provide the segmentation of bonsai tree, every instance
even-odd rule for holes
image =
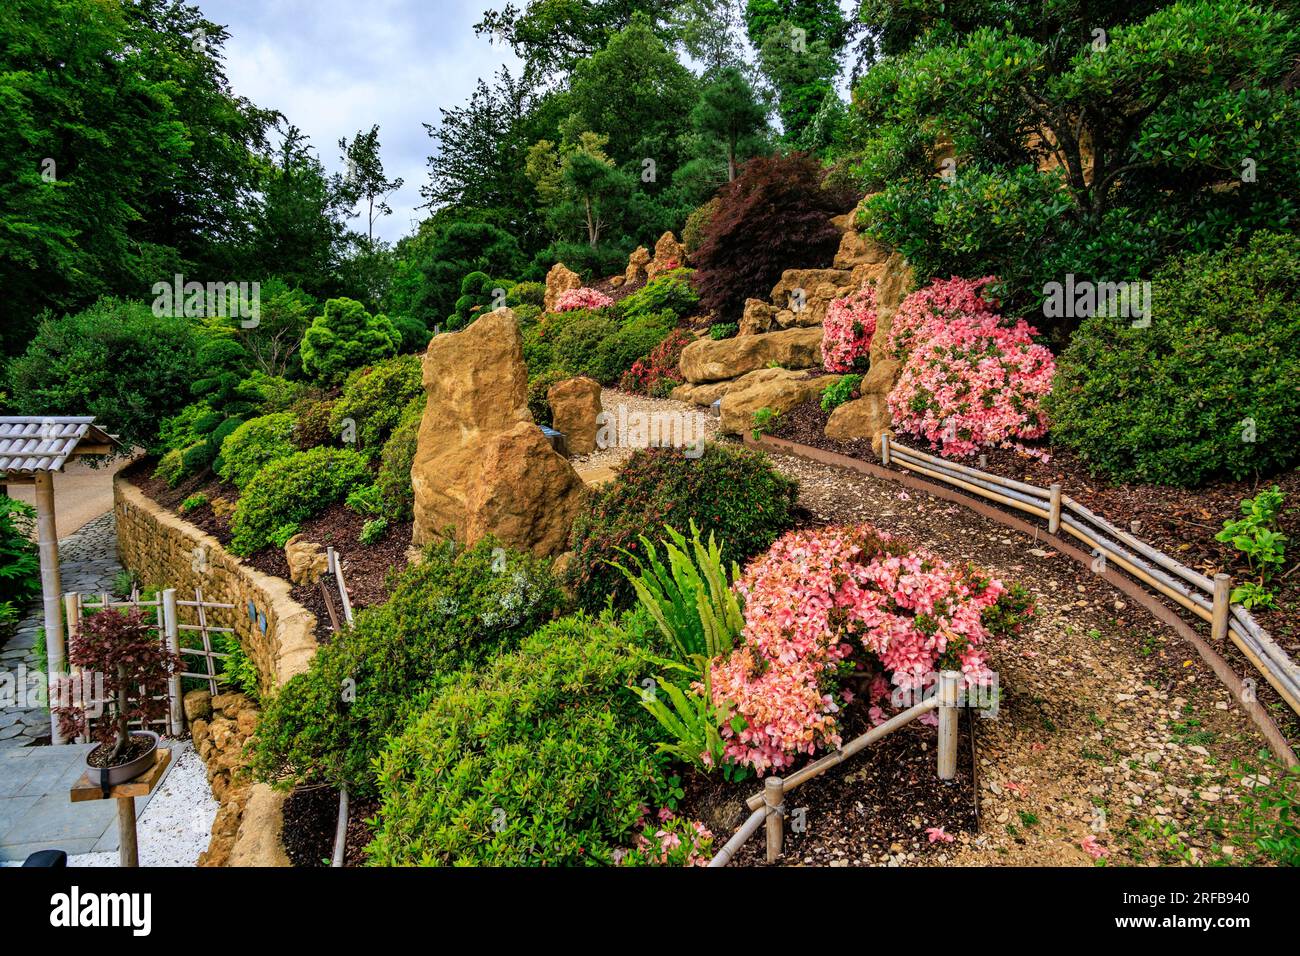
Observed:
[[[103,675],[104,701],[110,708],[110,717],[89,724],[90,736],[101,744],[96,755],[108,748],[107,756],[100,765],[108,768],[124,761],[130,736],[129,724],[133,719],[147,723],[165,716],[167,709],[167,681],[180,667],[180,656],[168,650],[140,608],[125,612],[109,608],[86,618],[71,642],[69,660],[86,674]],[[83,698],[56,709],[64,735],[71,740],[86,730],[86,707],[94,703]]]

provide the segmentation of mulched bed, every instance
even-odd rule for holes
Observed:
[[[915,722],[885,737],[847,761],[788,794],[783,854],[777,865],[790,866],[911,865],[943,862],[949,844],[930,841],[926,829],[939,826],[948,834],[977,833],[977,809],[967,717],[961,716],[956,779],[949,782],[936,779],[936,729]],[[761,779],[732,784],[696,775],[687,780],[682,814],[705,822],[715,833],[714,851],[719,851],[748,815],[744,800],[763,789]],[[767,866],[764,832],[762,828],[743,846],[729,866]],[[845,742],[871,728],[860,708],[845,709]]]
[[[389,595],[392,576],[405,568],[412,535],[412,523],[408,521],[393,526],[381,540],[366,548],[359,543],[359,534],[367,518],[336,502],[320,514],[300,523],[300,530],[308,539],[325,547],[333,546],[343,558],[345,575],[354,611],[382,603]],[[216,479],[211,473],[193,477],[172,489],[165,482],[151,477],[156,460],[148,459],[131,466],[126,477],[154,500],[179,514],[178,505],[191,495],[202,492],[211,500],[218,497],[234,502],[239,497],[237,489]],[[332,630],[325,599],[318,585],[293,585],[292,597],[317,616],[316,636],[321,643],[328,643]],[[231,537],[229,517],[219,517],[208,503],[187,511],[180,516],[215,537],[224,547],[229,545]],[[289,580],[289,568],[282,548],[269,545],[245,559],[245,563],[265,573]],[[324,577],[337,616],[342,619],[342,606],[331,576]]]
[[[297,789],[286,799],[283,809],[282,843],[294,867],[329,867],[332,856],[338,817],[339,794],[335,788],[319,786]],[[378,811],[378,802],[372,798],[350,801],[348,827],[344,858],[344,866],[361,866],[365,864],[364,848],[372,838],[372,829],[367,822]]]

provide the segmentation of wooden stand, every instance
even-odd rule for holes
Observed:
[[[111,787],[106,798],[117,800],[119,835],[119,859],[121,867],[139,867],[136,826],[135,797],[150,795],[157,786],[170,762],[171,754],[170,749],[159,748],[155,753],[155,762],[148,770],[128,782]],[[83,773],[70,792],[70,798],[73,803],[106,799],[105,794],[98,784],[91,781],[87,773]]]

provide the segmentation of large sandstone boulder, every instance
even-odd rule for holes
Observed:
[[[873,365],[882,359],[889,358],[888,341],[894,313],[914,285],[914,272],[900,253],[896,252],[891,254],[883,266],[876,284],[877,323],[870,351],[870,357]]]
[[[582,282],[580,277],[561,263],[556,263],[547,274],[545,282],[544,305],[544,311],[552,311],[560,294],[566,291],[582,287]]]
[[[600,384],[589,377],[582,376],[561,381],[550,386],[547,393],[547,400],[552,411],[552,427],[563,434],[569,455],[580,456],[589,454],[596,449],[597,419],[602,409]]]
[[[819,398],[824,389],[839,379],[840,375],[820,375],[809,379],[805,372],[782,369],[764,369],[765,374],[755,373],[727,392],[721,402],[720,431],[729,434],[742,434],[753,428],[753,413],[764,407],[782,413],[799,404]]]
[[[787,309],[793,314],[795,324],[806,326],[821,325],[830,302],[834,299],[856,291],[851,271],[835,269],[791,269],[785,271],[771,293],[771,301],[780,308]]]
[[[289,538],[284,549],[291,581],[296,584],[314,584],[328,569],[328,555],[326,549],[319,544],[308,540],[305,535],[300,533]]]
[[[885,395],[873,393],[838,406],[830,415],[825,430],[826,437],[839,440],[869,438],[878,452],[881,434],[889,430],[892,424]]]
[[[528,410],[526,371],[518,325],[510,309],[500,309],[483,316],[463,330],[438,336],[431,341],[423,362],[423,379],[427,397],[411,473],[416,507],[412,541],[419,546],[449,533],[466,544],[491,533],[507,547],[543,555],[563,552],[571,524],[585,493],[584,485],[566,459],[553,450]]]
[[[646,272],[650,259],[650,254],[644,246],[640,246],[630,254],[623,278],[624,282],[631,284],[646,278]]]
[[[821,326],[792,328],[787,330],[715,340],[703,338],[689,344],[682,352],[679,369],[685,381],[695,384],[736,378],[748,372],[775,365],[790,369],[805,369],[820,366],[822,361],[821,350],[822,331]]]
[[[656,243],[653,260],[646,267],[647,279],[652,280],[662,273],[685,266],[687,261],[687,253],[684,245],[678,241],[672,232],[668,231],[663,234]]]

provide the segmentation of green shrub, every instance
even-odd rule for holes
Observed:
[[[306,397],[297,403],[291,410],[295,420],[293,440],[296,447],[303,450],[335,442],[340,436],[332,430],[331,425],[334,401]]]
[[[460,285],[460,294],[456,301],[454,311],[446,320],[445,331],[456,331],[470,324],[485,312],[490,312],[499,305],[508,304],[507,291],[511,283],[492,279],[486,272],[474,271],[466,275]]]
[[[376,483],[386,504],[396,521],[411,518],[413,511],[413,488],[411,478],[411,470],[416,452],[419,430],[426,402],[422,395],[411,400],[401,414],[398,424],[382,450]]]
[[[302,367],[307,376],[322,384],[334,384],[342,381],[349,371],[394,355],[400,343],[400,337],[392,322],[384,315],[371,316],[360,302],[345,297],[326,301],[323,313],[314,319],[304,335],[300,348]]]
[[[580,614],[556,621],[524,640],[518,652],[500,655],[478,673],[464,672],[444,687],[385,749],[376,766],[382,800],[375,837],[367,852],[375,865],[607,865],[614,861],[614,850],[632,844],[639,819],[661,789],[659,769],[645,734],[646,720],[629,689],[642,675],[644,666],[624,633],[607,618],[597,621]]]
[[[35,527],[35,511],[30,505],[0,494],[0,602],[12,603],[16,610],[40,591],[39,560],[33,534]]]
[[[181,479],[184,466],[183,449],[175,449],[165,453],[158,462],[153,473],[153,478],[165,481],[169,487],[174,487]]]
[[[830,385],[823,391],[821,399],[821,407],[823,411],[830,412],[851,399],[853,393],[861,383],[863,376],[855,373],[845,375]]]
[[[699,296],[689,280],[694,270],[679,268],[658,276],[617,304],[618,311],[625,319],[670,310],[674,316],[674,320],[679,320],[691,314],[699,301]]]
[[[341,632],[313,658],[309,670],[290,679],[264,709],[253,750],[253,770],[261,780],[282,784],[346,783],[354,793],[374,793],[375,785],[370,763],[382,750],[385,736],[400,729],[428,691],[463,666],[479,666],[499,651],[511,649],[558,610],[563,599],[544,561],[498,548],[488,537],[460,552],[453,543],[437,543],[426,549],[423,562],[401,573],[387,603],[359,611],[353,627]]]
[[[384,506],[382,492],[377,484],[357,486],[347,496],[345,503],[349,509],[360,515],[367,516],[376,516],[382,514]]]
[[[356,370],[349,375],[341,393],[331,412],[331,427],[334,434],[349,436],[347,425],[349,419],[355,432],[356,447],[370,458],[378,457],[386,441],[396,426],[405,407],[412,399],[423,395],[421,359],[416,355],[402,355]]]
[[[196,493],[185,498],[181,503],[178,510],[182,515],[209,503],[208,495],[204,493]]]
[[[633,594],[631,587],[608,561],[621,561],[620,549],[637,552],[639,535],[648,528],[695,523],[704,534],[715,534],[723,546],[723,560],[741,562],[769,547],[778,535],[792,526],[797,484],[776,471],[765,454],[708,442],[701,457],[689,459],[676,449],[655,449],[635,452],[612,482],[592,498],[575,522],[569,543],[575,554],[567,578],[581,605],[596,610],[611,596],[618,607],[630,604]]]
[[[738,333],[738,324],[733,322],[726,323],[714,323],[709,327],[708,332],[710,339],[715,340],[720,340],[733,337]]]
[[[1245,248],[1184,257],[1160,272],[1153,281],[1151,321],[1137,328],[1130,319],[1096,316],[1086,319],[1057,363],[1057,375],[1047,403],[1054,441],[1077,451],[1094,471],[1114,480],[1196,486],[1223,475],[1236,479],[1277,473],[1300,458],[1300,237],[1260,233]]]
[[[288,413],[278,413],[256,417],[239,425],[221,445],[221,465],[217,472],[223,480],[243,489],[260,469],[271,462],[293,455],[297,450],[293,442],[294,416]]]
[[[273,533],[284,526],[307,519],[334,502],[343,499],[351,489],[369,478],[365,460],[352,450],[320,447],[290,455],[270,463],[255,474],[242,491],[231,524],[232,538],[230,547],[236,554],[249,555],[271,542]]]
[[[552,412],[547,398],[549,389],[555,383],[572,377],[561,369],[551,368],[528,380],[528,406],[535,423],[542,426],[550,426],[552,422]]]
[[[178,412],[190,399],[191,384],[199,374],[197,357],[200,341],[193,321],[182,317],[157,317],[145,302],[103,298],[79,313],[43,320],[24,353],[11,361],[8,370],[8,389],[16,414],[35,415],[85,414],[94,416],[101,427],[119,436],[126,451],[135,445],[161,451],[156,442],[161,422]]]
[[[542,307],[537,305],[527,304],[522,304],[512,307],[517,323],[521,330],[527,329],[537,320],[542,313]]]
[[[720,200],[715,196],[691,212],[687,217],[682,232],[682,241],[688,254],[692,254],[699,248],[708,229],[713,217],[720,205]]]
[[[399,337],[398,351],[403,354],[412,353],[424,353],[431,339],[431,332],[424,322],[417,318],[408,316],[398,316],[390,318]]]
[[[598,343],[595,353],[581,373],[586,374],[603,384],[612,385],[641,358],[650,352],[671,334],[678,321],[672,310],[666,309],[657,313],[637,314],[624,321],[619,329]]]
[[[389,523],[387,517],[379,516],[365,522],[358,536],[359,543],[366,546],[374,545],[385,536],[389,528]]]
[[[516,310],[521,306],[528,306],[535,307],[540,310],[544,306],[545,288],[545,282],[522,281],[514,284],[509,288],[506,305]]]
[[[221,662],[220,683],[257,701],[260,699],[260,676],[256,665],[244,650],[239,638],[233,634],[216,634],[216,649],[228,655]]]
[[[308,388],[306,384],[267,374],[260,371],[254,371],[240,383],[240,388],[260,396],[260,410],[264,415],[288,411],[304,396]]]

